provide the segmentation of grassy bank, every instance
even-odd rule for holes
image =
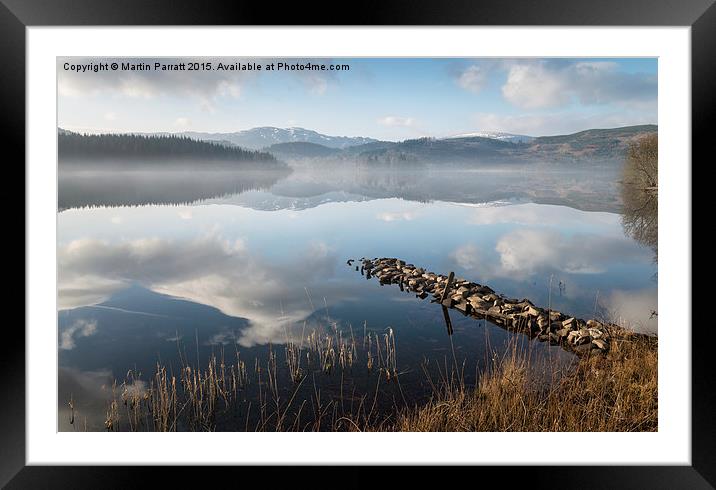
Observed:
[[[124,381],[113,385],[107,405],[104,429],[110,431],[201,431],[228,430],[218,421],[233,420],[233,430],[263,431],[654,431],[658,429],[657,380],[657,339],[633,335],[613,340],[607,355],[594,352],[568,365],[554,363],[543,357],[536,359],[523,343],[512,341],[507,350],[495,351],[472,385],[465,382],[464,369],[455,358],[446,361],[437,372],[424,365],[424,375],[431,392],[427,400],[410,406],[406,401],[380,406],[379,392],[387,387],[402,396],[395,338],[391,330],[386,334],[363,333],[363,338],[335,331],[321,334],[313,332],[298,343],[288,339],[284,347],[270,350],[265,362],[244,363],[237,351],[234,363],[212,356],[203,370],[184,363],[176,369],[158,364],[152,377],[144,381],[131,370]],[[362,393],[343,393],[343,377],[358,364],[370,372],[375,385]],[[330,394],[315,387],[318,375],[340,380],[340,392]],[[86,430],[87,425],[71,399],[72,425],[76,430]],[[253,390],[250,404],[246,402],[248,389]],[[285,391],[280,388],[282,383],[292,387]]]
[[[405,431],[653,431],[658,429],[657,351],[655,342],[636,337],[632,340],[615,341],[608,355],[581,358],[573,372],[564,373],[551,383],[541,386],[532,379],[529,357],[515,349],[493,362],[489,369],[481,375],[477,387],[467,390],[463,384],[453,385],[443,382],[437,388],[431,401],[423,406],[401,413],[396,423],[382,429]]]

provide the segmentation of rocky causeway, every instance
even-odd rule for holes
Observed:
[[[382,284],[397,284],[401,290],[414,293],[423,300],[428,298],[444,307],[456,310],[463,315],[485,320],[509,330],[521,332],[541,341],[547,341],[554,345],[558,345],[579,355],[607,353],[612,341],[633,336],[632,332],[612,323],[607,323],[592,319],[586,320],[574,317],[549,308],[538,307],[527,299],[513,299],[497,293],[489,287],[460,278],[455,278],[453,273],[446,275],[431,272],[396,258],[361,258],[354,268],[369,279],[375,277]],[[350,259],[346,262],[351,268],[356,260]]]

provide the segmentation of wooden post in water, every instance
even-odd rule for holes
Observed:
[[[444,317],[446,323],[447,331],[447,332],[450,337],[453,333],[453,329],[451,321],[447,307],[446,307],[442,304],[442,309]]]
[[[448,297],[450,290],[451,285],[454,278],[454,272],[451,271],[448,276],[444,291],[440,301],[443,312],[444,317],[446,324],[448,335],[451,336],[453,332],[452,324],[450,319],[448,310],[444,303],[444,302]]]
[[[449,274],[442,297],[441,298],[441,303],[447,299],[449,292],[451,284],[454,278],[454,272],[451,271]]]

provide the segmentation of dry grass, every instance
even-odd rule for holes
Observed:
[[[373,426],[379,415],[376,406],[380,382],[396,381],[398,376],[395,338],[391,328],[383,335],[365,331],[363,343],[367,350],[361,353],[369,371],[376,375],[376,391],[360,395],[351,392],[347,409],[342,394],[344,373],[350,371],[359,358],[359,347],[351,327],[345,334],[334,326],[329,333],[314,331],[297,343],[287,334],[283,351],[284,357],[280,362],[273,346],[269,344],[264,363],[256,357],[252,371],[248,370],[237,349],[233,363],[226,363],[222,352],[221,358],[212,354],[203,368],[190,365],[180,352],[181,365],[176,372],[158,363],[150,380],[144,380],[140,372],[129,370],[121,383],[113,382],[105,410],[104,427],[106,431],[215,431],[221,417],[236,417],[238,405],[246,399],[249,386],[253,387],[254,404],[249,403],[244,415],[244,430],[266,431],[313,430],[338,430]],[[341,382],[341,397],[328,399],[316,386],[315,374],[330,376],[340,372]],[[81,430],[77,421],[75,400],[71,397],[68,403],[70,410],[70,424],[74,430]],[[298,401],[297,396],[304,383],[308,386],[313,383],[312,396]],[[283,375],[294,385],[287,391],[281,388]]]
[[[658,360],[655,342],[635,337],[614,342],[609,354],[582,358],[571,372],[549,373],[551,381],[544,383],[537,381],[527,353],[514,348],[504,357],[494,359],[489,369],[481,375],[476,388],[468,389],[462,384],[441,383],[436,390],[431,401],[425,405],[402,413],[393,427],[381,427],[382,430],[419,431],[656,431],[658,427],[658,392],[657,388]]]
[[[244,421],[232,425],[255,431],[647,431],[658,430],[657,381],[657,341],[641,336],[623,336],[612,342],[608,355],[586,356],[567,366],[542,357],[537,360],[515,340],[500,354],[495,352],[473,386],[468,386],[456,359],[448,362],[434,375],[424,366],[425,377],[432,390],[430,400],[418,406],[394,403],[392,407],[379,409],[379,391],[389,383],[402,395],[394,332],[389,328],[385,334],[365,333],[360,351],[352,331],[347,336],[336,330],[328,334],[310,333],[305,347],[288,339],[284,349],[285,359],[280,362],[271,346],[264,364],[255,360],[253,373],[248,372],[238,352],[233,363],[227,364],[222,357],[211,356],[204,369],[199,369],[183,364],[175,374],[160,364],[147,383],[139,373],[130,370],[121,385],[114,384],[106,411],[105,429],[111,431],[217,431],[217,418],[233,414],[250,384],[258,395],[242,416]],[[376,384],[365,393],[343,395],[343,377],[359,359],[359,351]],[[340,374],[340,395],[328,396],[317,387],[316,376],[331,376]],[[279,388],[282,375],[294,386],[287,391]],[[70,398],[71,424],[75,429],[75,400]]]

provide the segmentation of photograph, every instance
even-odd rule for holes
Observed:
[[[57,142],[57,378],[45,381],[57,387],[57,431],[70,432],[659,432],[658,281],[659,58],[655,57],[60,57],[56,58]]]

